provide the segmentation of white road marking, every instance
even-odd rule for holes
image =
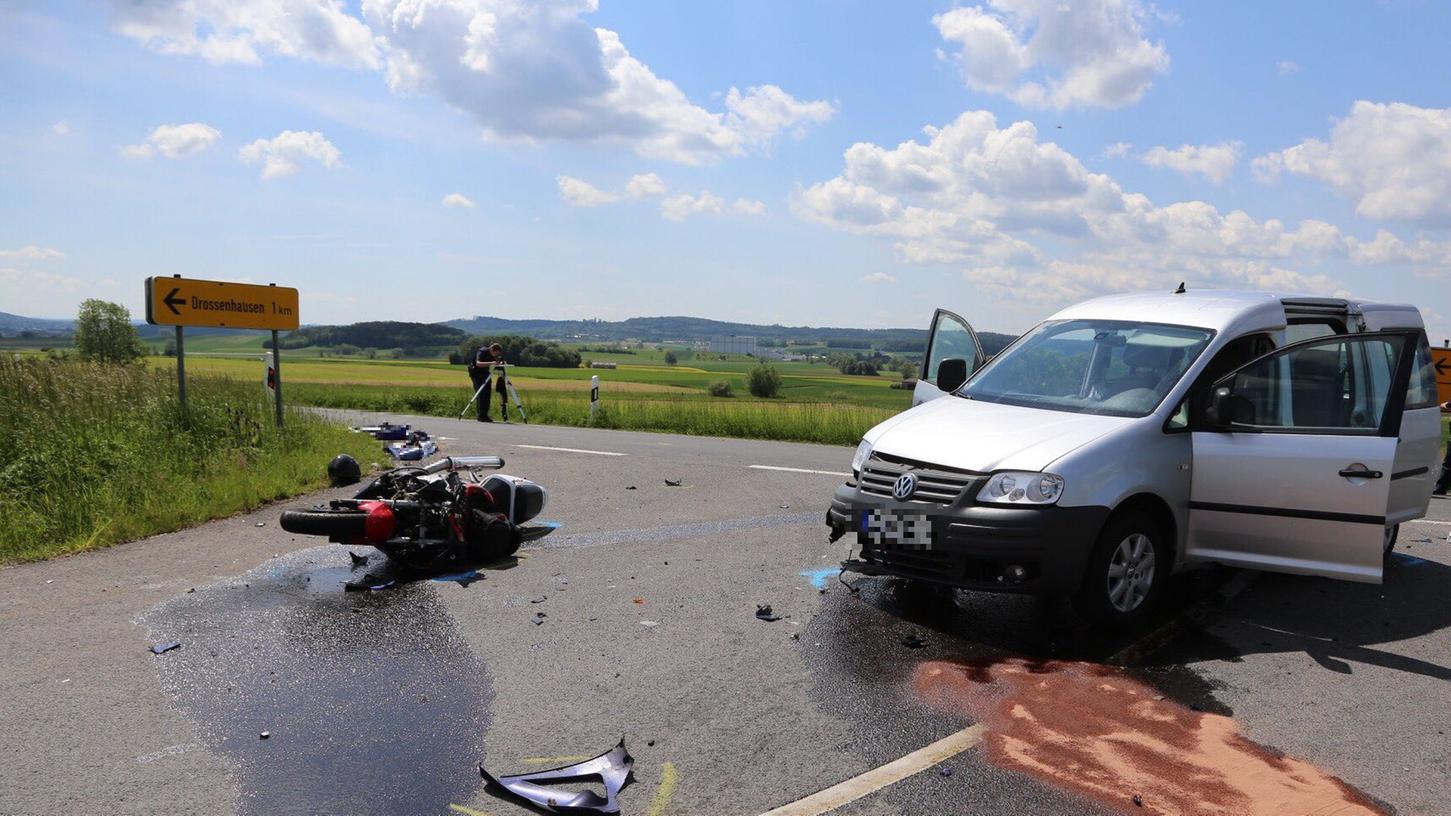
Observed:
[[[761,816],[819,816],[915,774],[952,757],[980,743],[984,734],[983,725],[973,725],[889,763],[794,802],[769,811]]]
[[[1444,521],[1424,519],[1417,519],[1407,523],[1420,524],[1427,524],[1436,525],[1451,526],[1451,521]]]
[[[762,470],[791,472],[846,477],[850,474],[840,472],[789,467],[764,465],[750,465],[749,468]]]
[[[513,447],[562,452],[585,454],[607,456],[626,456],[629,454],[618,452],[612,452],[561,447],[544,446],[523,444],[517,444]]]

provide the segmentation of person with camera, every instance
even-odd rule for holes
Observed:
[[[504,353],[501,345],[495,342],[479,347],[468,367],[469,375],[477,396],[476,402],[477,420],[481,422],[492,422],[489,412],[492,391],[496,390],[500,395],[501,416],[504,421],[508,420],[507,410],[506,381],[501,369],[491,389],[484,387],[494,367],[504,365]]]

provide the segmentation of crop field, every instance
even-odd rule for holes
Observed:
[[[640,350],[633,355],[581,351],[586,359],[617,362],[616,369],[513,368],[510,373],[532,422],[552,424],[589,425],[588,400],[591,376],[601,377],[602,411],[593,424],[600,427],[744,437],[853,444],[868,427],[910,406],[910,391],[889,387],[900,378],[893,372],[874,377],[843,375],[824,363],[772,362],[783,378],[778,398],[762,399],[748,394],[746,372],[756,364],[751,358],[693,354],[677,349],[678,365],[665,364],[662,350]],[[372,360],[353,357],[319,357],[284,351],[282,373],[284,398],[292,404],[457,416],[471,395],[466,368],[439,360]],[[213,376],[262,382],[261,358],[187,354],[188,376]],[[710,397],[707,387],[718,380],[730,383],[731,397]],[[175,366],[172,358],[152,357],[147,364],[164,370]]]

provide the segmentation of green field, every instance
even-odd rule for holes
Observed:
[[[895,373],[872,377],[844,375],[821,363],[791,362],[773,363],[783,376],[779,397],[764,400],[748,394],[746,374],[756,363],[752,358],[694,354],[688,349],[674,349],[679,364],[666,365],[661,349],[642,349],[635,353],[581,352],[586,359],[617,362],[617,369],[514,368],[510,373],[532,422],[569,425],[589,425],[588,400],[591,376],[600,376],[603,409],[593,424],[599,427],[847,444],[854,444],[866,429],[910,405],[910,391],[889,387],[900,378]],[[439,360],[373,360],[337,357],[322,358],[284,351],[282,366],[283,396],[291,404],[451,416],[457,416],[471,395],[466,368]],[[260,383],[263,369],[259,358],[187,354],[186,366],[191,376],[220,376]],[[711,397],[706,386],[721,379],[731,384],[733,397]],[[170,370],[176,364],[171,358],[153,357],[146,362],[153,367]]]

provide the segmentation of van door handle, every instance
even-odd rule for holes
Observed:
[[[1341,469],[1338,475],[1348,478],[1354,478],[1377,479],[1382,478],[1383,474],[1381,471],[1367,469],[1362,466],[1349,468]]]

